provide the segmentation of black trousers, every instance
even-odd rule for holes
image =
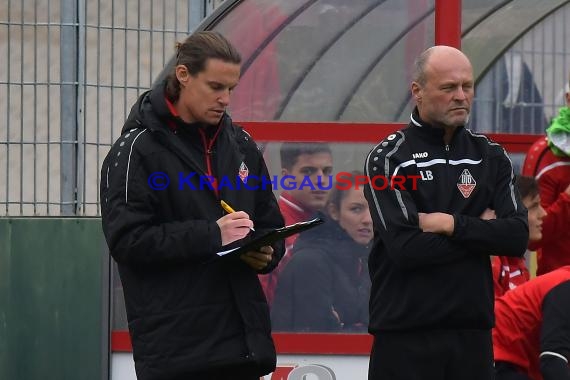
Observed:
[[[495,380],[532,380],[526,374],[522,372],[515,366],[509,363],[503,362],[495,362]]]
[[[493,358],[491,330],[438,330],[436,331],[388,332],[379,333],[375,336],[370,359],[368,380],[434,380],[493,380]]]

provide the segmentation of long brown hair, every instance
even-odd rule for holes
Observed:
[[[180,83],[177,78],[175,73],[177,65],[184,65],[187,69],[190,75],[194,76],[204,70],[208,59],[219,59],[225,62],[239,64],[241,63],[241,56],[235,47],[223,36],[220,33],[211,31],[201,31],[193,34],[186,38],[185,42],[177,43],[176,47],[177,51],[175,64],[171,72],[167,77],[166,92],[167,98],[172,102],[176,102],[180,95]]]

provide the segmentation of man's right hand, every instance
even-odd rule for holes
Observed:
[[[253,223],[246,212],[242,211],[239,211],[225,215],[216,221],[220,229],[221,234],[222,246],[224,246],[243,238],[248,234],[253,226]]]
[[[480,219],[485,220],[491,220],[496,219],[496,214],[494,210],[489,208],[488,208],[484,210],[484,212],[480,215]]]

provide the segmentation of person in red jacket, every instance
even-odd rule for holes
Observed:
[[[278,200],[280,210],[287,225],[310,219],[316,212],[324,209],[331,185],[331,177],[333,169],[333,161],[330,146],[325,143],[308,143],[286,142],[280,147],[280,156],[282,169],[281,176],[283,191]],[[270,273],[261,275],[259,277],[268,302],[271,307],[279,276],[291,258],[293,244],[299,235],[294,235],[285,239],[285,254],[281,260],[278,267]],[[306,181],[310,181],[311,185]]]
[[[492,260],[493,277],[495,297],[501,296],[508,291],[530,280],[530,274],[527,267],[525,257],[494,256]],[[542,229],[543,219],[546,213],[540,202],[540,196],[537,182],[533,177],[525,176],[517,176],[516,181],[516,186],[519,191],[522,201],[528,212],[529,238],[529,245],[538,242],[542,239]]]
[[[532,145],[525,159],[523,170],[523,175],[535,176],[539,184],[541,203],[549,215],[544,218],[543,229],[543,238],[537,253],[537,274],[543,274],[565,265],[570,265],[570,235],[567,231],[567,226],[570,222],[570,101],[570,93],[566,92],[566,99],[567,106],[562,108],[547,130],[547,136],[541,138]]]
[[[493,342],[496,380],[570,380],[568,361],[570,353],[570,266],[565,266],[546,274],[538,277],[497,298],[495,302],[495,327],[493,331]]]

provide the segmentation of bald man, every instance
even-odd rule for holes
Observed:
[[[368,265],[372,279],[369,332],[375,336],[369,369],[369,380],[388,379],[484,380],[493,378],[493,361],[491,331],[493,324],[493,286],[489,254],[520,257],[525,253],[528,237],[527,213],[514,186],[514,176],[510,160],[501,146],[465,128],[468,121],[474,93],[473,69],[469,60],[460,50],[446,46],[435,46],[422,53],[416,61],[411,91],[415,104],[409,126],[387,137],[370,152],[364,165],[368,177],[381,175],[398,180],[398,184],[391,186],[366,186],[365,191],[374,223],[375,238]]]

